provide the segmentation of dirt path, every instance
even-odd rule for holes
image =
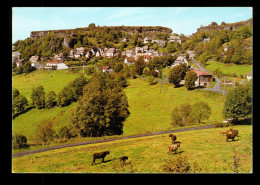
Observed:
[[[213,125],[205,125],[207,126],[202,126],[196,127],[186,128],[175,130],[164,131],[147,134],[143,134],[137,135],[129,136],[114,138],[100,140],[83,142],[80,143],[68,144],[57,146],[56,146],[45,148],[34,150],[27,151],[23,152],[13,153],[12,156],[13,158],[17,157],[21,157],[27,155],[43,152],[47,151],[52,150],[69,147],[84,145],[90,144],[107,142],[111,141],[127,139],[134,138],[144,137],[148,136],[164,134],[171,133],[187,131],[192,130],[197,130],[204,129],[213,128]]]

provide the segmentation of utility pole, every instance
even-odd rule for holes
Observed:
[[[225,75],[224,77],[224,89],[223,94],[224,96],[225,88]]]

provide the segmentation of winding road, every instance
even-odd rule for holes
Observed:
[[[191,130],[197,130],[213,128],[215,126],[213,125],[205,125],[207,126],[202,126],[196,127],[186,128],[174,130],[164,131],[151,133],[149,134],[144,134],[136,135],[121,137],[106,139],[101,140],[89,141],[78,143],[61,145],[57,146],[50,147],[27,151],[22,152],[14,153],[12,155],[13,158],[20,157],[27,155],[34,154],[47,151],[63,148],[71,147],[76,146],[92,144],[97,143],[102,143],[111,141],[127,139],[134,138],[144,137],[156,135],[171,133],[180,132]]]

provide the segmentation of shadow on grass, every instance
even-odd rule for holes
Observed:
[[[93,165],[101,164],[102,163],[106,163],[114,160],[118,158],[114,158],[112,159],[102,161],[104,162],[101,161],[97,163],[96,161]]]

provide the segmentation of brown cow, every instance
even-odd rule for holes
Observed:
[[[233,142],[234,140],[234,138],[238,135],[235,133],[230,133],[232,134],[227,134],[226,137],[226,142],[228,142],[228,139],[232,139]]]
[[[174,144],[175,144],[176,139],[177,139],[176,135],[172,134],[169,134],[169,137],[171,137],[173,145]]]
[[[233,130],[231,127],[230,132],[231,130],[232,134],[234,134],[238,137],[239,137],[238,134],[238,130]]]
[[[108,151],[103,151],[105,152],[95,153],[93,155],[93,159],[92,166],[94,164],[96,159],[98,159],[102,158],[102,162],[104,162],[104,158],[107,157],[105,156],[111,153]]]
[[[173,152],[171,151],[174,151],[176,155],[177,152],[176,152],[179,147],[180,147],[180,143],[175,144],[177,145],[169,145],[168,152],[171,153]]]

